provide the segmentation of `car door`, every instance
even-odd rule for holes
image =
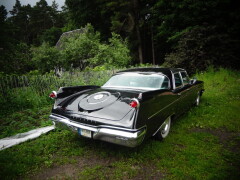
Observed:
[[[140,105],[139,119],[140,118],[144,119],[146,125],[150,136],[151,135],[160,127],[160,126],[167,117],[172,114],[173,110],[171,110],[172,108],[172,102],[174,102],[176,97],[175,96],[171,91],[170,88],[170,81],[168,77],[165,77],[160,89],[156,91],[149,92],[144,94],[146,100]]]
[[[187,71],[180,71],[180,74],[182,79],[183,85],[183,89],[187,91],[185,94],[186,95],[184,99],[186,102],[186,108],[190,108],[192,104],[193,98],[193,94],[194,94],[192,86],[190,83],[190,80],[186,72]]]
[[[196,85],[190,83],[190,80],[186,72],[184,71],[180,72],[181,75],[183,80],[184,85],[187,87],[188,91],[189,91],[186,99],[188,101],[189,109],[195,102],[196,98],[198,95],[198,91],[199,91]]]
[[[187,82],[185,76],[183,79],[180,72],[177,72],[173,74],[174,76],[174,82],[173,80],[174,88],[173,92],[177,97],[178,95],[178,99],[176,103],[175,112],[177,116],[181,114],[187,110],[189,108],[190,104],[189,95],[190,95],[189,91],[190,89],[189,82]]]

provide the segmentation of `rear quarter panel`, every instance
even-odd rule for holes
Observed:
[[[153,92],[143,93],[143,98],[141,102],[140,100],[140,107],[138,111],[138,115],[135,124],[135,128],[139,128],[146,125],[147,129],[147,133],[146,136],[151,136],[155,133],[166,118],[173,115],[175,117],[174,118],[179,116],[191,108],[195,101],[198,95],[203,89],[203,83],[202,81],[198,81],[193,85],[191,86],[189,91],[185,97],[184,98],[176,92],[174,93],[173,91],[169,90],[162,90]]]
[[[136,122],[136,128],[139,128],[145,125],[147,126],[147,135],[148,137],[153,135],[153,133],[157,131],[157,130],[166,118],[171,115],[174,114],[176,108],[176,104],[173,102],[176,102],[178,98],[175,94],[168,90],[164,90],[166,91],[156,92],[150,93],[144,96],[143,94],[143,100],[144,101],[140,102],[140,106]]]

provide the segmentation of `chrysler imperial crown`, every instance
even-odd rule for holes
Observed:
[[[102,86],[96,86],[92,85],[88,86],[61,87],[57,92],[53,91],[49,96],[55,100],[50,117],[56,127],[71,129],[73,131],[84,137],[108,142],[129,147],[134,147],[142,143],[146,139],[154,135],[160,141],[168,136],[170,129],[172,120],[175,119],[194,105],[198,106],[204,90],[203,82],[195,79],[190,80],[187,73],[184,69],[176,68],[137,68],[117,72]]]

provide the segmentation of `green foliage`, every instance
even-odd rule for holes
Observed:
[[[38,108],[52,104],[51,100],[48,96],[52,90],[57,90],[61,87],[67,86],[92,85],[97,85],[101,86],[107,81],[114,72],[115,71],[97,71],[95,72],[91,70],[82,72],[79,72],[79,70],[73,70],[70,72],[65,72],[60,78],[56,76],[51,72],[47,74],[43,75],[37,71],[33,71],[26,76],[5,76],[0,77],[0,103],[2,104],[2,108],[0,110],[0,116],[10,114],[14,112],[33,108],[33,109]]]
[[[107,1],[97,0],[93,2],[86,0],[79,1],[77,0],[66,0],[66,4],[68,8],[70,16],[76,26],[82,26],[88,23],[90,23],[95,27],[97,31],[101,32],[103,40],[107,40],[111,35],[111,31],[121,35],[125,39],[127,36],[131,41],[129,46],[131,50],[138,58],[135,59],[139,62],[139,58],[142,59],[142,55],[136,50],[142,48],[141,39],[141,35],[139,31],[140,21],[144,21],[144,16],[140,12],[140,7],[144,9],[144,8],[148,2],[144,2],[142,3],[138,0],[122,1],[121,0]],[[105,47],[101,47],[101,50],[107,51]]]
[[[12,42],[5,42],[7,43],[3,45],[3,49],[0,56],[0,71],[1,71],[7,74],[22,74],[27,72],[33,68],[34,66],[32,63],[31,58],[31,54],[29,48],[29,46],[25,43],[18,43],[13,46],[11,43]]]
[[[36,48],[36,47],[31,49],[33,58],[32,59],[32,60],[35,65],[36,69],[40,70],[42,73],[49,72],[55,68],[57,67],[61,67],[63,63],[62,64],[62,59],[60,51],[55,47],[53,47],[48,44],[44,42],[42,45]]]
[[[50,109],[51,111],[51,105],[47,106],[40,105],[42,107],[38,109],[34,108],[29,109],[18,112],[5,116],[0,116],[0,125],[1,123],[0,129],[1,135],[0,133],[0,138],[2,138],[6,137],[20,133],[23,133],[36,128],[43,127],[47,126],[52,124],[52,123],[49,119]]]
[[[144,63],[146,64],[137,64],[133,66],[130,66],[133,68],[136,67],[134,68],[139,67],[147,67],[145,68],[149,67],[153,67],[153,65],[149,63]]]
[[[98,52],[98,48],[100,45],[100,35],[98,32],[94,32],[94,30],[92,26],[91,25],[87,25],[83,30],[82,28],[82,33],[75,34],[70,37],[64,37],[64,38],[61,42],[60,48],[62,52],[63,56],[64,57],[62,58],[66,60],[65,65],[65,67],[71,67],[71,66],[75,68],[77,67],[83,70],[89,62],[89,59],[93,58]]]
[[[71,149],[76,149],[70,152],[63,149],[57,153],[57,150],[61,147],[70,147],[67,139],[73,135],[68,132],[64,131],[60,132],[56,131],[54,134],[50,134],[51,138],[49,140],[48,136],[44,135],[41,137],[39,142],[33,141],[29,142],[32,144],[28,147],[20,145],[17,149],[13,150],[15,151],[7,154],[1,154],[5,151],[0,152],[0,160],[6,159],[0,163],[1,169],[0,176],[6,179],[11,179],[18,176],[19,174],[23,174],[27,171],[35,172],[39,170],[35,165],[41,162],[41,164],[47,167],[51,166],[52,163],[58,162],[59,164],[64,163],[69,163],[71,162],[69,158],[65,158],[64,156],[69,155],[84,155],[84,148],[79,144],[71,145]],[[8,175],[8,168],[12,168],[12,173]],[[54,160],[51,158],[57,154],[58,157]],[[12,163],[6,164],[7,160]],[[16,163],[20,160],[21,158],[21,163]],[[34,169],[30,168],[34,166],[36,167]],[[10,148],[6,151],[9,152]]]
[[[29,50],[32,44],[39,45],[42,41],[46,41],[52,44],[56,43],[56,41],[62,32],[59,28],[63,27],[64,21],[64,16],[53,7],[47,5],[47,2],[44,0],[40,0],[33,8],[29,5],[25,6],[22,6],[19,0],[17,0],[15,5],[10,12],[12,16],[11,16],[6,19],[6,13],[3,6],[1,6],[1,14],[0,31],[1,35],[0,40],[0,71],[9,74],[24,74],[34,69],[35,68],[32,63],[30,54]]]
[[[98,165],[93,167],[89,167],[85,168],[82,172],[79,173],[79,177],[80,177],[83,179],[89,180],[92,179],[130,179],[137,175],[137,169],[130,163],[118,161],[119,162],[112,163],[111,168],[107,167],[103,165]],[[112,169],[117,169],[113,172],[112,173]]]
[[[237,1],[229,0],[218,0],[214,1],[210,0],[204,1],[195,1],[187,0],[181,1],[175,0],[171,1],[159,0],[151,7],[152,16],[151,21],[156,29],[154,36],[157,42],[155,48],[162,52],[164,51],[163,55],[171,53],[176,46],[185,46],[183,39],[186,35],[188,31],[197,26],[199,30],[207,35],[202,34],[201,39],[195,35],[191,38],[199,45],[208,40],[208,45],[207,49],[201,49],[201,45],[194,53],[192,46],[187,46],[193,54],[191,57],[184,57],[184,61],[190,61],[189,64],[193,64],[191,58],[197,58],[201,57],[206,58],[207,63],[203,63],[204,60],[199,60],[205,68],[212,60],[212,58],[220,59],[225,50],[228,57],[226,60],[215,61],[214,65],[220,66],[235,67],[238,63],[240,57],[238,51],[236,51],[236,47],[239,49],[240,40],[238,36],[239,28],[240,26],[235,23],[239,21],[239,6],[237,5]],[[173,58],[176,62],[178,58],[182,61],[182,57],[185,52],[177,52]],[[210,38],[216,38],[215,42],[210,43]],[[203,57],[206,54],[213,57]],[[169,65],[171,66],[170,60],[167,60]],[[173,62],[174,67],[177,64]],[[233,56],[230,60],[229,56]],[[196,42],[200,40],[200,43]],[[216,27],[213,29],[209,28]],[[219,49],[218,42],[220,46]],[[184,50],[189,50],[185,48]],[[237,66],[238,70],[239,66]]]
[[[112,33],[112,37],[109,39],[109,43],[104,43],[100,41],[100,32],[95,32],[93,27],[88,24],[84,28],[80,29],[78,33],[72,34],[71,35],[67,34],[61,38],[59,44],[57,48],[53,47],[46,43],[43,43],[41,46],[33,48],[32,49],[33,58],[32,59],[36,66],[42,73],[47,72],[55,68],[63,67],[66,69],[78,68],[83,71],[87,66],[94,68],[98,66],[102,66],[106,69],[118,68],[127,66],[130,62],[131,59],[129,50],[127,40],[123,40],[118,34]]]
[[[210,27],[208,26],[204,27],[198,26],[184,33],[181,37],[174,51],[166,56],[164,65],[170,67],[179,67],[184,68],[191,74],[196,72],[196,70],[201,70],[199,71],[206,70],[210,65],[216,66],[220,65],[226,67],[231,67],[238,68],[239,66],[237,54],[237,49],[238,45],[237,45],[235,40],[230,38],[227,34],[216,33],[217,31],[216,27]]]
[[[111,27],[110,18],[112,12],[107,11],[106,6],[106,2],[99,0],[92,1],[84,0],[79,1],[77,0],[66,0],[65,2],[67,9],[69,20],[67,21],[71,23],[69,24],[75,27],[76,30],[76,27],[82,27],[89,23],[90,23],[95,27],[97,31],[99,31],[102,35],[103,40],[107,40],[107,39],[110,35],[110,25]],[[72,29],[67,29],[70,30],[74,30]]]
[[[2,4],[0,7],[0,22],[1,24],[5,21],[7,16],[7,12],[4,6]]]
[[[167,63],[169,66],[176,65],[175,61],[182,61],[183,56],[191,57],[181,52],[176,52],[181,55],[173,54],[172,61],[168,59],[168,54],[174,53],[179,46],[186,34],[192,33],[193,27],[206,28],[207,35],[202,37],[202,42],[214,38],[216,42],[209,43],[207,49],[201,49],[198,55],[199,48],[192,52],[194,57],[206,54],[213,57],[206,57],[206,60],[200,60],[200,69],[204,69],[209,64],[214,63],[214,65],[219,66],[239,68],[239,41],[238,34],[240,29],[238,24],[239,18],[239,7],[235,1],[231,0],[219,0],[195,1],[187,0],[181,1],[175,0],[171,1],[157,0],[158,1],[133,0],[125,2],[119,1],[107,1],[97,0],[93,2],[85,0],[66,0],[66,5],[61,13],[58,11],[56,1],[50,7],[45,0],[40,0],[34,7],[21,5],[20,1],[17,1],[11,12],[12,16],[6,19],[6,12],[3,6],[1,10],[1,39],[4,51],[1,55],[0,64],[6,64],[6,62],[14,62],[16,45],[22,42],[28,46],[33,44],[37,47],[44,41],[51,45],[55,44],[62,31],[64,32],[75,29],[90,23],[94,26],[97,31],[101,33],[100,42],[111,38],[111,31],[121,35],[123,39],[128,38],[128,45],[134,62],[148,63],[155,57],[157,64],[162,64],[167,53]],[[104,62],[113,62],[113,65],[122,66],[128,63],[121,61],[117,52],[111,54],[112,49],[105,44],[92,41],[95,43],[84,41],[90,44],[92,50],[86,60],[79,60],[79,58],[86,58],[88,52],[82,49],[83,56],[78,58],[70,57],[74,67],[81,65],[81,70],[85,66],[89,64],[88,60],[92,60],[92,66],[99,65],[103,66]],[[35,68],[28,65],[25,60],[20,60],[22,67],[16,70],[18,74],[27,72]],[[2,72],[12,72],[11,67],[7,66],[1,69]],[[217,48],[217,40],[221,44],[221,48]],[[21,59],[25,59],[24,55],[20,55]],[[198,41],[197,37],[193,36],[192,38]],[[96,53],[96,48],[102,53]],[[216,27],[211,30],[207,27]],[[20,53],[25,54],[21,50]],[[191,62],[188,64],[196,64]],[[108,69],[109,63],[106,65]],[[125,49],[118,47],[121,50]],[[73,49],[77,47],[70,47]],[[214,58],[219,60],[212,60]]]
[[[221,68],[217,70],[210,67],[207,72],[203,72],[196,74],[197,78],[204,81],[205,91],[203,96],[203,100],[201,109],[197,109],[192,113],[199,118],[194,121],[190,113],[189,123],[192,121],[190,127],[196,127],[209,128],[213,129],[220,128],[225,129],[230,132],[240,132],[240,126],[237,124],[240,119],[237,113],[240,105],[240,88],[239,83],[240,75],[239,71],[232,71],[225,69]]]
[[[41,41],[44,42],[48,43],[51,46],[55,46],[60,37],[62,33],[62,32],[61,28],[53,27],[51,28],[46,30],[41,36]]]
[[[127,41],[123,41],[120,36],[114,33],[112,33],[112,37],[109,40],[109,45],[105,44],[100,44],[98,48],[99,48],[97,53],[90,61],[90,65],[96,66],[101,65],[105,66],[107,69],[115,67],[119,68],[124,67],[126,67],[130,62],[131,58],[129,54],[130,54],[130,50],[129,52]]]
[[[65,69],[71,69],[71,62],[73,67],[79,67],[82,69],[89,65],[93,68],[98,65],[106,68],[126,66],[129,59],[128,50],[134,63],[152,63],[154,58],[155,64],[163,64],[166,55],[167,66],[183,66],[190,64],[191,67],[187,67],[194,73],[196,68],[191,66],[199,65],[198,69],[204,69],[210,65],[228,67],[239,69],[239,58],[240,60],[239,47],[240,42],[239,35],[240,27],[238,22],[240,21],[238,1],[230,0],[216,0],[196,1],[186,0],[182,1],[174,0],[170,1],[162,0],[132,0],[128,1],[112,0],[107,1],[97,0],[93,1],[83,0],[66,0],[66,5],[61,12],[58,11],[56,1],[50,7],[45,0],[40,0],[34,7],[21,5],[20,1],[17,0],[11,12],[11,17],[6,18],[6,10],[2,5],[0,11],[1,21],[0,38],[1,44],[0,71],[6,73],[24,74],[29,71],[37,69],[32,64],[29,54],[25,57],[28,50],[19,50],[19,44],[25,44],[29,49],[32,45],[40,46],[44,41],[53,46],[62,32],[70,31],[91,23],[97,32],[92,33],[96,35],[98,31],[102,35],[92,41],[81,36],[83,43],[75,41],[76,45],[83,45],[87,47],[85,50],[80,48],[81,55],[72,52],[79,49],[73,45],[68,48],[72,55],[65,54],[63,59],[66,63]],[[192,39],[198,48],[189,46],[183,47],[179,47],[188,39]],[[119,34],[122,38],[112,37],[112,32]],[[125,49],[126,41],[121,39],[128,39],[127,46],[129,50]],[[202,34],[199,42],[198,36],[195,32]],[[112,52],[114,45],[119,51]],[[205,47],[204,42],[209,47],[201,49],[201,45]],[[182,63],[192,57],[189,63]],[[185,53],[186,48],[190,48],[189,52]],[[14,68],[16,64],[21,67]],[[12,66],[8,62],[14,62]],[[121,58],[120,52],[124,54]],[[115,42],[110,42],[112,38]],[[169,53],[171,56],[169,60]]]
[[[64,18],[61,13],[57,11],[55,6],[49,6],[46,1],[47,0],[39,0],[39,2],[37,2],[35,6],[31,7],[30,5],[24,6],[21,5],[20,1],[16,1],[16,3],[12,11],[10,11],[12,16],[8,18],[8,21],[13,25],[12,30],[12,35],[16,40],[26,42],[24,43],[39,45],[41,41],[42,37],[41,37],[43,33],[44,33],[46,37],[46,30],[53,28],[60,28],[62,27],[64,22]]]
[[[15,46],[13,54],[14,57],[13,58],[10,65],[12,68],[12,72],[16,73],[17,74],[21,74],[27,72],[31,69],[33,68],[34,64],[32,64],[31,57],[31,53],[29,47],[26,43],[21,43],[23,42],[19,43]]]

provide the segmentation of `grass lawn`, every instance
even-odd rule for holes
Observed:
[[[33,129],[40,127],[42,127],[52,125],[52,123],[49,119],[49,114],[51,110],[51,106],[46,106],[39,109],[35,108],[36,109],[29,109],[13,113],[14,114],[6,115],[1,115],[0,118],[0,138],[3,138],[20,133],[26,132]]]
[[[60,130],[55,130],[35,140],[30,141],[2,151],[0,151],[0,179],[14,179],[18,178],[29,179],[137,179],[239,179],[240,173],[240,73],[223,69],[216,71],[210,69],[208,72],[196,75],[201,80],[205,81],[205,91],[201,100],[199,107],[194,107],[187,113],[180,118],[173,122],[169,136],[161,142],[157,141],[153,139],[149,139],[140,146],[136,148],[127,148],[103,142],[80,138],[76,135],[68,131]],[[46,116],[47,112],[39,117]]]

